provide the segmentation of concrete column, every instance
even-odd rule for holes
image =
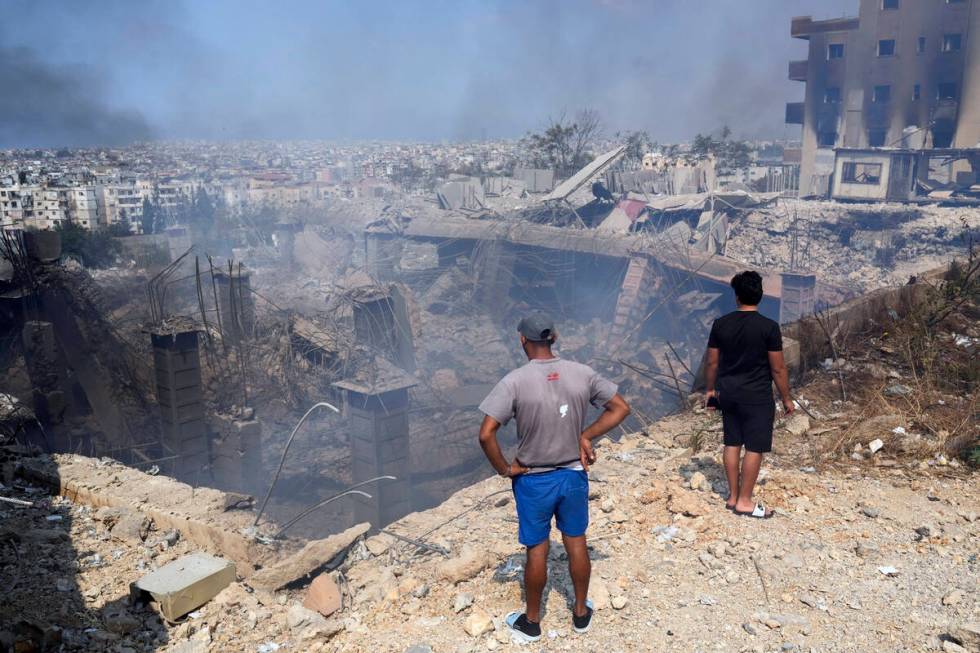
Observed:
[[[474,299],[477,303],[494,308],[502,307],[507,301],[514,278],[514,270],[516,259],[516,253],[513,247],[504,241],[495,240],[491,241],[482,241],[474,261]]]
[[[815,312],[816,304],[816,275],[810,274],[788,273],[781,273],[782,285],[779,315],[779,322],[783,324],[794,322]]]
[[[254,331],[255,315],[254,297],[251,292],[250,283],[250,273],[244,269],[240,272],[237,268],[231,274],[226,270],[216,270],[214,275],[218,293],[219,306],[223,336],[231,342],[237,343],[243,336],[249,336]]]
[[[158,402],[160,406],[162,427],[161,440],[170,455],[180,456],[176,465],[177,475],[193,480],[209,466],[209,453],[201,381],[198,335],[196,331],[174,333],[151,333],[154,356]]]
[[[261,457],[262,435],[262,423],[255,419],[239,419],[232,415],[217,414],[210,419],[209,445],[212,475],[216,487],[238,491],[253,492],[260,490],[260,485],[265,482],[262,473]]]
[[[378,281],[392,281],[396,278],[395,270],[401,260],[403,245],[403,237],[392,234],[369,232],[365,232],[365,251],[367,272]]]
[[[349,423],[352,460],[352,480],[355,484],[382,475],[396,476],[398,481],[384,481],[362,488],[372,496],[372,500],[355,495],[355,522],[369,521],[374,529],[379,529],[411,512],[411,467],[408,407],[409,403],[408,390],[415,382],[405,382],[388,386],[382,389],[371,389],[351,383],[340,382],[335,385],[346,391],[346,407]]]
[[[67,382],[63,375],[67,369],[67,365],[60,353],[53,324],[45,321],[27,321],[22,330],[22,341],[26,364],[33,388],[34,411],[40,421],[47,424],[56,424],[62,421],[68,407]]]

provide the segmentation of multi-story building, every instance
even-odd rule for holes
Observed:
[[[808,41],[808,59],[789,62],[789,79],[806,82],[805,101],[786,105],[786,123],[803,125],[800,194],[825,194],[834,165],[834,148],[899,147],[924,148],[975,147],[980,139],[980,0],[860,0],[859,17],[815,21],[806,16],[792,19],[791,36]]]
[[[96,228],[106,224],[106,217],[103,202],[102,188],[95,186],[79,186],[68,189],[68,200],[69,212],[71,221],[87,229]]]

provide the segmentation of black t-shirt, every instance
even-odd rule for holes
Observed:
[[[735,311],[714,320],[709,337],[708,347],[721,350],[716,388],[723,400],[748,404],[772,403],[771,370],[768,359],[768,351],[782,351],[781,331],[777,323],[755,311]]]

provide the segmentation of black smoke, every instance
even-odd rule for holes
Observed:
[[[24,47],[0,49],[0,148],[113,146],[149,139],[153,132],[144,117],[138,111],[113,109],[107,101],[107,85],[96,69],[81,65],[59,66],[41,61],[33,50]]]

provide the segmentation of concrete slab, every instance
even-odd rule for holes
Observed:
[[[154,571],[132,584],[131,591],[136,598],[147,592],[158,603],[160,612],[168,621],[172,622],[206,603],[236,579],[235,566],[233,562],[204,553],[198,552],[180,558]]]

